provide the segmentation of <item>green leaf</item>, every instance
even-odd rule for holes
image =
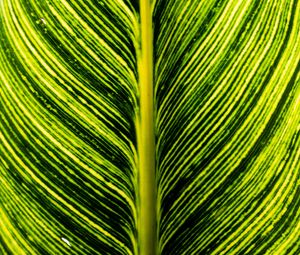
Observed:
[[[299,130],[300,116],[300,79],[299,68],[300,42],[299,3],[294,1],[194,1],[158,0],[155,5],[154,18],[155,77],[157,153],[159,216],[159,249],[162,254],[299,254],[300,250],[299,236],[300,220],[299,206],[300,142]]]
[[[300,4],[294,0],[267,1],[247,0],[206,1],[156,0],[69,0],[0,0],[0,255],[77,254],[187,255],[198,254],[300,254],[300,206],[300,113]]]
[[[0,96],[1,124],[0,213],[0,246],[4,254],[137,254],[137,148],[135,123],[138,111],[137,56],[137,37],[139,33],[139,13],[136,1],[18,1],[6,0],[1,2]]]

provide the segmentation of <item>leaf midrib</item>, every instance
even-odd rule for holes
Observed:
[[[139,188],[138,211],[138,237],[139,249],[138,254],[143,255],[152,255],[157,254],[157,236],[156,227],[157,223],[156,202],[156,189],[155,166],[155,138],[154,131],[153,76],[153,40],[151,4],[149,0],[141,0],[140,4],[141,26],[140,24],[141,37],[140,35],[141,41],[138,57],[139,87],[139,98],[140,106],[139,115],[137,121],[137,134],[139,162],[138,169],[139,173],[138,174],[139,178],[138,183]]]

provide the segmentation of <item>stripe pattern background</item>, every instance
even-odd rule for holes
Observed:
[[[300,2],[295,0],[263,1],[257,0],[191,1],[169,0],[156,0],[153,4],[155,82],[156,128],[157,156],[159,249],[161,254],[171,255],[216,254],[266,254],[283,255],[300,254],[300,79],[299,68],[300,46]]]
[[[0,255],[11,254],[133,254],[137,254],[136,229],[136,204],[137,176],[136,163],[137,159],[135,121],[138,112],[137,57],[139,30],[138,21],[139,17],[137,0],[91,1],[70,1],[0,0],[0,7],[0,206]]]
[[[154,46],[157,153],[159,247],[161,254],[300,254],[299,177],[300,171],[299,113],[300,109],[299,58],[300,7],[298,1],[236,1],[201,1],[153,0]],[[45,1],[1,0],[0,5],[0,194],[0,254],[138,254],[136,222],[137,214],[137,158],[135,121],[138,113],[137,50],[139,46],[138,3],[134,1]]]

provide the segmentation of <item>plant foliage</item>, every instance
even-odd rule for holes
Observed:
[[[261,1],[257,0],[153,0],[148,11],[154,27],[143,27],[141,8],[145,7],[146,0],[0,0],[0,255],[81,254],[142,255],[251,254],[300,255],[300,58],[300,3],[296,0]],[[147,113],[141,109],[141,92],[153,77],[153,94],[148,97],[154,102],[155,166],[153,173],[157,182],[152,188],[139,178],[148,168],[140,165],[140,151],[151,153],[151,144],[144,144],[137,138],[148,131],[140,122]],[[157,245],[148,251],[140,241],[143,222],[138,221],[146,215],[150,216],[157,226]],[[143,192],[157,194],[157,213],[144,207]],[[153,49],[153,73],[143,72],[145,51]],[[153,41],[141,35],[146,28],[153,33]]]

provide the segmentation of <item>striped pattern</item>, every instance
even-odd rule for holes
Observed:
[[[300,254],[300,76],[299,72],[300,40],[300,3],[295,0],[264,1],[248,0],[203,1],[153,0],[154,48],[154,84],[158,210],[159,253],[169,255],[218,254]],[[88,1],[47,0],[0,0],[0,241],[0,255],[47,254],[140,254],[138,223],[140,201],[139,190],[143,190],[143,182],[139,187],[138,151],[146,151],[146,144],[137,146],[137,137],[140,117],[139,100],[141,87],[137,84],[145,67],[138,67],[141,40],[140,33],[139,1],[135,0]]]
[[[300,82],[299,66],[300,46],[300,2],[296,0],[260,1],[255,0],[193,1],[169,0],[155,0],[154,5],[154,69],[156,115],[158,199],[159,249],[161,253],[166,255],[223,254],[250,254],[299,255],[300,251]]]
[[[138,19],[139,19],[137,0],[88,1],[46,0],[0,0],[0,7],[0,170],[0,255],[51,254],[137,254],[136,227],[137,156],[135,120],[138,112],[137,55],[139,31]]]

